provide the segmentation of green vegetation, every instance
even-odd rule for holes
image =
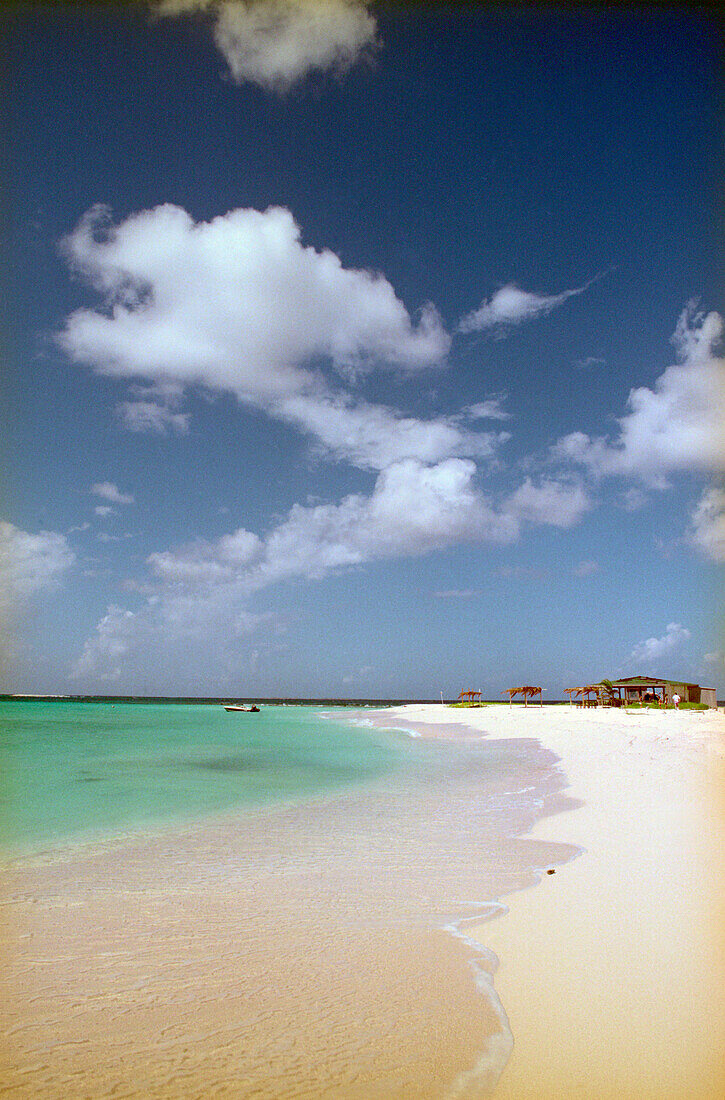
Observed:
[[[674,705],[670,704],[664,707],[656,703],[645,703],[633,702],[626,704],[626,710],[637,709],[674,710]],[[690,702],[681,702],[679,706],[680,710],[706,710],[710,709],[707,704]]]
[[[627,702],[626,705],[626,710],[637,709],[653,709],[657,710],[670,709],[674,709],[671,707],[663,707],[657,703]]]

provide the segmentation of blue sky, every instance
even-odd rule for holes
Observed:
[[[133,7],[27,8],[3,20],[9,91],[4,186],[10,241],[5,309],[3,436],[8,470],[0,528],[0,612],[7,623],[1,687],[16,691],[273,695],[432,696],[478,686],[491,698],[518,682],[541,683],[553,699],[568,685],[632,671],[681,677],[725,688],[721,604],[725,525],[719,175],[722,138],[715,20],[693,10],[570,13],[422,5],[409,10],[353,0],[171,0]]]

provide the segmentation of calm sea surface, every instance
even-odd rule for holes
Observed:
[[[5,850],[22,851],[75,838],[105,836],[211,815],[235,806],[254,806],[296,800],[369,781],[401,767],[409,750],[403,737],[382,730],[360,729],[334,717],[335,711],[325,706],[326,719],[312,706],[268,706],[258,714],[228,713],[219,705],[123,704],[119,703],[39,701],[0,703],[0,844]]]

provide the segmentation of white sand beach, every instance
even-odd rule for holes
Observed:
[[[523,757],[548,814],[530,830],[510,807],[508,788],[483,796],[482,776],[455,773],[415,788],[358,791],[297,807],[217,819],[193,829],[17,863],[5,869],[2,901],[5,953],[0,981],[0,1074],[7,1097],[62,1099],[111,1096],[181,1098],[213,1096],[352,1100],[461,1100],[487,1096],[514,1044],[493,1096],[511,1100],[718,1100],[725,1092],[725,1026],[722,888],[724,716],[720,713],[587,711],[566,707],[489,707],[463,711],[429,704],[367,714],[374,724],[401,727],[442,744],[527,741]],[[494,981],[498,1005],[474,981],[481,953],[443,929],[452,922],[500,960]],[[487,902],[505,894],[506,913],[480,923]],[[562,791],[581,803],[563,812]],[[532,883],[531,867],[542,868],[540,882]]]
[[[559,756],[573,797],[582,800],[582,807],[538,821],[532,836],[582,846],[583,854],[531,888],[506,897],[506,914],[469,931],[500,959],[495,983],[514,1038],[514,1050],[494,1095],[504,1100],[582,1098],[588,1100],[712,1100],[725,1094],[725,844],[725,716],[717,712],[671,711],[490,706],[476,710],[409,705],[397,714],[422,730],[425,723],[450,723],[479,730],[494,738],[535,736]]]

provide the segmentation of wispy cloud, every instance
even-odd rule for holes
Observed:
[[[99,542],[108,543],[120,542],[134,537],[132,533],[127,532],[121,535],[112,535],[106,532],[99,532],[96,537]]]
[[[395,463],[409,458],[433,464],[452,457],[491,458],[510,437],[507,431],[471,431],[463,425],[461,416],[441,416],[427,420],[407,416],[379,405],[374,405],[347,395],[318,394],[293,396],[275,405],[274,414],[312,437],[321,453],[347,461],[363,469],[382,470]]]
[[[138,617],[129,610],[111,604],[106,614],[98,623],[93,636],[85,643],[84,648],[72,672],[73,678],[80,678],[90,673],[102,680],[113,682],[119,680],[121,673],[121,666],[119,662],[127,653],[132,640],[138,641],[135,629]]]
[[[686,640],[690,638],[690,631],[681,624],[673,622],[668,624],[665,634],[659,638],[651,637],[633,647],[631,655],[632,659],[642,664],[645,669],[650,669],[658,660],[673,653],[679,649]]]
[[[606,361],[604,358],[596,356],[586,356],[575,361],[574,365],[580,369],[589,369],[602,367],[606,365]]]
[[[580,561],[572,570],[574,577],[583,578],[594,575],[600,571],[600,565],[596,560],[592,559]]]
[[[105,482],[95,483],[91,486],[91,493],[114,504],[129,505],[134,503],[134,495],[121,492],[115,484],[106,480]]]
[[[156,401],[143,401],[139,399],[117,403],[115,410],[123,426],[131,432],[167,435],[170,431],[183,434],[188,431],[190,418],[189,414],[174,411],[166,404]]]
[[[624,510],[630,513],[639,511],[646,506],[650,498],[647,494],[637,487],[631,487],[623,492],[621,498],[621,505]]]
[[[725,562],[725,489],[713,487],[704,491],[691,514],[691,526],[688,540],[706,557],[715,562]]]
[[[511,418],[511,414],[502,407],[506,396],[499,395],[471,405],[464,408],[463,412],[472,420],[506,420]]]
[[[475,466],[470,460],[449,459],[433,467],[409,459],[381,471],[371,496],[349,495],[338,504],[322,504],[309,507],[295,505],[284,520],[263,539],[242,529],[213,543],[197,543],[181,551],[152,554],[148,562],[157,577],[171,583],[190,581],[212,583],[242,581],[249,592],[295,575],[318,579],[332,570],[401,556],[417,556],[465,541],[509,542],[519,533],[517,517],[502,511],[495,511],[474,484]]]
[[[351,685],[367,680],[374,671],[373,666],[362,666],[354,673],[348,674],[342,677],[342,682],[347,685]]]
[[[484,300],[478,308],[463,316],[458,323],[457,331],[464,334],[494,328],[514,326],[547,314],[571,298],[580,295],[600,276],[596,276],[581,286],[551,295],[539,294],[523,290],[511,283],[499,288],[489,300]]]
[[[440,599],[465,600],[478,598],[481,594],[480,591],[475,589],[451,589],[447,590],[441,590],[434,592],[434,597]]]
[[[341,73],[352,67],[359,58],[377,45],[376,22],[370,13],[368,0],[161,0],[153,8],[158,15],[168,17],[182,16],[194,12],[207,12],[212,20],[214,41],[227,63],[230,75],[236,84],[251,82],[269,90],[284,93],[314,72],[330,71]]]

